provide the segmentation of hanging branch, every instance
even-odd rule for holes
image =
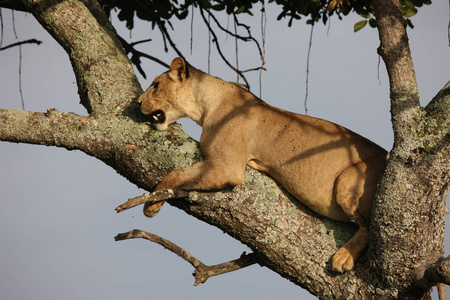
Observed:
[[[169,250],[191,264],[195,269],[193,275],[195,278],[194,286],[198,286],[199,284],[204,283],[211,277],[231,272],[257,263],[257,255],[253,253],[249,254],[243,253],[238,259],[231,261],[211,266],[206,265],[189,253],[177,245],[161,237],[151,233],[136,229],[125,233],[118,234],[115,238],[116,241],[137,238],[143,238],[158,244]]]
[[[307,102],[308,96],[309,78],[309,72],[310,54],[312,46],[313,31],[314,27],[314,22],[311,26],[311,28],[309,44],[307,56],[307,60],[306,77],[305,99],[304,102],[305,115],[308,115]]]
[[[1,47],[3,42],[3,20],[2,11],[0,7],[0,49],[1,51]]]
[[[212,18],[220,30],[233,37],[241,40],[247,42],[249,41],[253,41],[256,45],[259,52],[260,56],[262,56],[262,51],[259,43],[252,35],[250,29],[250,27],[244,24],[239,22],[236,15],[234,13],[233,15],[236,26],[243,27],[247,30],[248,36],[243,36],[236,33],[234,33],[223,27],[214,15],[210,11],[206,10],[207,14]]]
[[[225,63],[234,71],[244,80],[247,87],[249,88],[250,86],[246,78],[243,74],[243,72],[234,67],[226,58],[222,52],[216,35],[214,31],[207,20],[204,14],[204,9],[200,7],[200,12],[204,22],[207,26],[211,35],[213,36],[213,42],[215,42],[217,50],[219,54]]]
[[[264,0],[263,2],[262,0],[261,19],[261,30],[262,50],[261,57],[262,63],[261,68],[259,71],[259,97],[262,98],[262,73],[265,63],[265,41],[266,29],[267,19]]]
[[[155,57],[145,53],[139,51],[134,48],[135,45],[146,42],[151,41],[151,39],[143,40],[132,43],[129,43],[122,38],[123,37],[117,36],[120,41],[126,53],[127,54],[131,53],[132,55],[131,59],[130,59],[132,62],[136,67],[141,75],[146,79],[146,75],[142,68],[140,58],[143,57],[151,60],[169,69],[169,65],[166,63]]]
[[[158,22],[158,27],[163,35],[165,41],[166,38],[172,48],[177,54],[178,56],[182,58],[187,62],[186,58],[185,58],[181,52],[176,46],[174,42],[172,40],[163,22]]]

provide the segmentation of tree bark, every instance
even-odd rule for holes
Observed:
[[[444,239],[446,204],[446,196],[448,191],[450,158],[449,145],[448,96],[448,84],[425,110],[420,106],[418,89],[407,34],[399,0],[389,1],[378,0],[373,2],[378,25],[380,43],[379,53],[385,62],[390,84],[391,114],[394,133],[394,147],[390,153],[386,169],[380,185],[379,192],[375,200],[371,226],[371,241],[369,251],[370,264],[374,280],[381,283],[386,297],[392,297],[404,299],[420,299],[426,290],[417,282],[423,275],[423,268],[444,255]]]
[[[315,214],[294,199],[270,178],[248,167],[243,184],[231,190],[216,192],[190,192],[188,199],[173,199],[169,203],[206,222],[218,227],[250,247],[258,256],[258,263],[269,268],[323,299],[366,299],[385,297],[403,299],[417,299],[423,297],[434,283],[424,280],[426,270],[443,255],[443,242],[445,202],[449,179],[450,139],[448,115],[450,111],[449,83],[424,110],[419,106],[417,89],[405,31],[400,29],[401,18],[398,14],[398,6],[392,7],[388,5],[392,1],[375,1],[380,32],[381,52],[390,76],[392,109],[395,144],[375,203],[369,252],[358,261],[354,270],[341,275],[331,273],[329,263],[334,252],[348,240],[355,231],[353,224],[332,221]],[[90,116],[83,116],[51,110],[46,113],[0,110],[0,140],[5,141],[48,145],[80,150],[103,161],[136,185],[149,191],[172,169],[186,166],[202,159],[198,144],[187,136],[178,125],[174,125],[166,132],[153,131],[141,118],[135,100],[142,92],[132,68],[111,26],[96,1],[74,1],[28,0],[20,1],[0,0],[0,5],[30,11],[68,53],[76,76],[81,101]]]

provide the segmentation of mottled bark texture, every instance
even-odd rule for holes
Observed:
[[[444,255],[444,239],[446,204],[446,197],[448,189],[450,164],[449,139],[449,88],[448,84],[425,109],[420,106],[418,89],[404,21],[401,13],[399,0],[379,0],[373,2],[377,19],[380,42],[379,53],[385,62],[390,82],[391,114],[394,133],[394,143],[375,203],[372,217],[371,238],[369,253],[372,279],[380,282],[386,297],[406,299],[416,299],[421,297],[424,291],[415,279],[423,277],[422,268]]]
[[[274,181],[254,170],[248,168],[243,184],[231,190],[209,193],[190,192],[188,199],[169,200],[171,204],[204,221],[218,227],[250,247],[258,257],[258,263],[269,268],[323,299],[369,299],[376,298],[419,299],[426,295],[430,287],[436,283],[433,264],[444,254],[443,244],[445,201],[449,180],[450,148],[449,136],[450,86],[446,86],[425,109],[419,107],[417,87],[406,35],[396,1],[374,1],[377,11],[381,43],[380,52],[386,62],[391,84],[392,116],[395,135],[395,144],[375,203],[369,251],[357,263],[355,269],[342,275],[330,273],[329,265],[331,256],[355,231],[353,224],[335,222],[319,216],[292,199]],[[24,0],[20,1],[0,0],[0,6],[30,11],[68,53],[76,76],[81,102],[89,113],[89,117],[51,110],[46,113],[0,110],[0,140],[49,145],[80,150],[103,161],[136,185],[150,191],[170,170],[191,164],[202,159],[198,144],[187,136],[177,124],[165,132],[154,131],[142,120],[134,101],[142,92],[130,63],[124,54],[113,29],[95,1]]]

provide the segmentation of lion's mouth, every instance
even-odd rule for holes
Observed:
[[[165,119],[166,119],[165,114],[162,110],[158,110],[150,114],[150,121],[154,124],[164,123]]]

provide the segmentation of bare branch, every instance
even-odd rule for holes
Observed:
[[[213,42],[215,42],[217,51],[225,63],[243,79],[248,87],[250,87],[250,86],[246,78],[242,73],[242,72],[233,66],[226,58],[222,52],[219,43],[217,36],[212,28],[209,23],[204,14],[204,9],[200,7],[200,12],[204,22],[207,26],[209,31],[213,37]]]
[[[137,50],[133,47],[136,45],[143,42],[150,41],[150,39],[148,40],[138,41],[133,43],[129,43],[121,37],[119,35],[118,38],[123,46],[126,53],[131,53],[132,55],[131,59],[132,63],[136,66],[140,73],[146,79],[146,75],[141,66],[141,63],[140,58],[143,57],[151,60],[167,68],[171,67],[166,63],[155,57]]]
[[[0,48],[0,52],[1,51],[17,46],[19,46],[25,44],[35,44],[39,45],[43,42],[42,41],[35,39],[28,39],[28,40],[17,42]]]
[[[211,277],[216,276],[234,271],[258,263],[258,256],[254,253],[247,254],[244,252],[238,259],[231,261],[211,266],[207,266],[203,264],[195,270],[194,275],[196,279],[194,286],[196,286],[202,283],[206,282],[207,279]]]
[[[171,47],[172,47],[179,57],[181,57],[187,62],[186,58],[185,58],[181,52],[176,46],[174,42],[172,40],[166,28],[164,23],[160,22],[159,24],[158,22],[158,27],[163,35],[168,40]]]
[[[231,272],[251,265],[257,263],[257,256],[254,254],[247,254],[243,253],[240,258],[235,260],[211,266],[207,266],[195,257],[177,245],[161,237],[151,233],[136,229],[129,232],[118,234],[115,238],[116,241],[137,238],[142,238],[156,243],[176,254],[183,259],[191,264],[195,269],[194,274],[195,280],[194,287],[204,282],[211,277]]]
[[[233,15],[237,26],[243,27],[247,30],[248,36],[242,36],[234,33],[230,31],[223,27],[217,19],[214,14],[212,14],[209,10],[205,10],[208,14],[215,22],[219,28],[220,29],[227,34],[231,36],[239,39],[246,42],[250,40],[254,42],[256,45],[259,52],[260,56],[263,56],[262,51],[258,41],[252,36],[250,29],[250,27],[245,24],[239,22],[236,16],[237,15]]]
[[[176,191],[170,189],[166,190],[157,191],[152,193],[146,193],[140,196],[130,199],[125,203],[115,208],[116,212],[118,213],[123,211],[141,204],[150,202],[155,203],[175,198],[183,198],[187,197],[189,193],[185,191],[179,190],[174,190]]]

